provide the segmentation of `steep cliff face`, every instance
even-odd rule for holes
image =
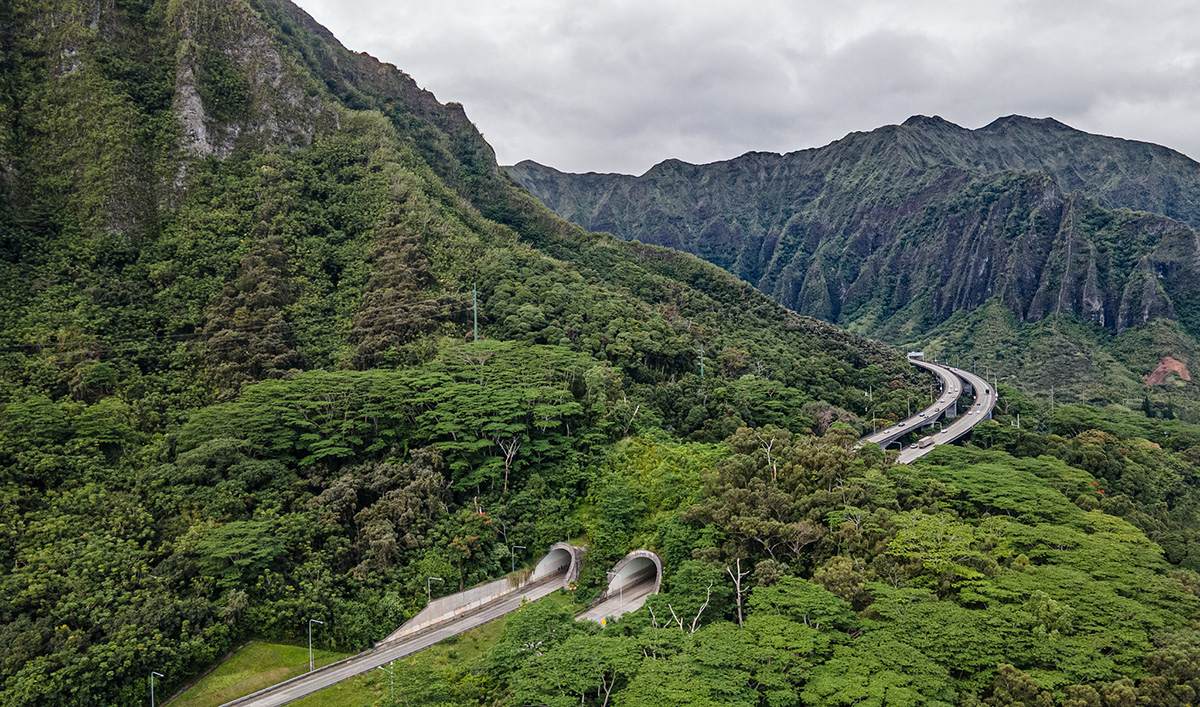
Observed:
[[[300,8],[286,0],[18,0],[0,5],[0,294],[0,348],[60,356],[43,382],[54,395],[80,390],[95,365],[121,360],[125,373],[191,369],[184,405],[235,393],[243,383],[310,367],[408,360],[400,348],[461,325],[462,293],[479,284],[481,318],[487,319],[485,268],[502,281],[528,261],[576,272],[599,297],[650,311],[638,321],[671,319],[690,333],[682,313],[693,306],[723,318],[730,308],[698,303],[709,295],[774,320],[785,336],[845,344],[846,359],[902,361],[879,343],[831,335],[827,325],[794,317],[748,286],[705,262],[589,233],[556,217],[499,169],[493,151],[457,103],[443,104],[398,68],[347,49]],[[531,314],[511,321],[539,341],[583,347],[578,326]],[[182,342],[178,349],[160,345],[134,368],[127,360],[128,342]],[[690,350],[673,363],[695,368]]]
[[[914,117],[902,125],[852,135],[823,148],[781,155],[754,152],[729,161],[699,166],[670,160],[637,177],[618,175],[568,175],[527,161],[506,170],[562,216],[594,230],[607,230],[620,237],[684,249],[724,267],[798,311],[894,339],[922,331],[954,314],[998,296],[1022,322],[1036,322],[1051,314],[1071,313],[1116,333],[1159,317],[1179,318],[1191,332],[1200,331],[1200,315],[1193,306],[1200,247],[1190,224],[1200,223],[1200,164],[1160,146],[1088,135],[1054,121],[1009,117],[972,132],[937,118]]]

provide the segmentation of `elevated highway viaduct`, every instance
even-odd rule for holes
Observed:
[[[907,448],[902,448],[898,459],[899,463],[910,463],[931,451],[936,446],[953,442],[964,437],[979,423],[990,418],[997,400],[997,392],[984,378],[965,370],[942,364],[928,362],[911,355],[907,358],[909,363],[934,373],[942,383],[942,395],[929,407],[884,429],[863,437],[861,443],[875,443],[884,448],[896,443],[908,433],[928,429],[943,416],[955,419],[943,425],[942,429],[922,438]],[[973,394],[974,400],[963,415],[958,414],[959,400],[967,390]]]

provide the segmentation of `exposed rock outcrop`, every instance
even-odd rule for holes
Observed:
[[[1161,317],[1179,319],[1190,332],[1200,330],[1200,264],[1200,239],[1188,224],[1200,224],[1200,164],[1160,146],[1089,135],[1054,121],[1009,117],[977,130],[966,130],[941,119],[918,116],[900,125],[852,135],[825,147],[786,154],[750,153],[729,161],[700,166],[669,159],[641,176],[564,174],[528,161],[509,168],[509,173],[563,217],[623,238],[679,248],[723,266],[795,310],[887,338],[906,337],[998,296],[1021,322],[1036,322],[1056,314],[1074,314],[1115,334]]]

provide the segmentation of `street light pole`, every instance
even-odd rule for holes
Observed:
[[[619,586],[619,612],[623,614],[623,584]],[[609,571],[605,573],[615,579],[619,574],[615,572]]]
[[[511,553],[510,573],[515,572],[515,549],[527,549],[526,546],[514,545],[511,549]]]
[[[390,675],[390,693],[392,702],[394,702],[394,660],[389,664],[389,668],[385,668],[381,666],[376,667]]]
[[[314,662],[312,648],[312,625],[315,623],[323,626],[324,622],[319,620],[309,619],[308,624],[308,641],[309,663],[309,672],[314,671]]]
[[[435,580],[440,582],[444,582],[443,578],[437,577],[432,576],[427,578],[427,603],[431,601],[431,581]]]
[[[150,676],[151,705],[151,707],[155,707],[154,677],[156,676],[160,678],[166,677],[164,675],[155,671],[151,671]]]

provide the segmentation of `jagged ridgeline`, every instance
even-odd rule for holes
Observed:
[[[691,255],[587,232],[561,220],[498,170],[492,151],[457,104],[441,105],[401,70],[347,50],[296,6],[275,0],[17,1],[0,4],[0,530],[0,703],[11,705],[132,704],[144,701],[149,670],[160,670],[177,688],[247,635],[294,641],[314,611],[336,615],[321,639],[350,651],[378,638],[422,603],[428,574],[465,586],[501,572],[499,537],[536,549],[583,530],[571,511],[585,502],[596,462],[613,441],[637,433],[714,443],[746,425],[824,432],[836,420],[860,425],[869,401],[882,418],[928,398],[897,351],[786,310],[735,277]],[[447,555],[461,537],[491,542]],[[473,343],[475,286],[481,342]]]
[[[1181,360],[1196,349],[1200,313],[1200,164],[1162,146],[1090,135],[1054,121],[1009,116],[977,130],[967,130],[943,120],[918,116],[902,124],[850,135],[825,147],[784,154],[750,153],[733,160],[698,166],[669,159],[640,177],[603,174],[568,175],[528,161],[506,169],[559,214],[590,229],[692,252],[733,272],[792,309],[895,343],[916,343],[944,356],[976,357],[1026,389],[1046,392],[1055,381],[1066,400],[1110,400],[1144,396],[1143,380],[1167,355]],[[1045,375],[1044,362],[1065,357],[1076,360]],[[1197,389],[1173,377],[1193,397]],[[1029,345],[1048,355],[1030,358]],[[983,307],[995,302],[1008,316]]]

